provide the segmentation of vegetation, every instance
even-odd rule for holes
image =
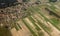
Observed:
[[[11,31],[3,27],[1,28],[0,26],[0,36],[12,36],[11,32],[9,32]]]
[[[21,0],[24,2],[29,2],[31,0]]]
[[[56,2],[58,0],[49,0],[49,2]]]
[[[59,19],[54,18],[50,19],[55,23],[53,24],[57,24],[57,26],[60,22]]]
[[[37,29],[37,31],[41,30],[35,23],[35,21],[30,15],[29,19],[33,24],[34,26],[35,24],[35,28]]]
[[[22,29],[20,25],[18,24],[17,24],[20,29]]]
[[[44,36],[44,33],[42,32],[38,32],[39,36]]]
[[[18,24],[15,24],[15,28],[18,32],[19,28],[17,25]]]
[[[23,22],[33,35],[33,36],[37,36],[37,35],[31,27],[22,19]]]
[[[1,11],[0,14],[4,14],[2,15],[3,19],[5,17],[5,19],[3,20],[3,22],[0,22],[3,23],[4,22],[4,24],[9,24],[10,27],[15,27],[18,32],[19,29],[22,29],[21,25],[16,22],[20,20],[20,16],[22,17],[21,20],[23,23],[29,30],[33,36],[44,36],[44,32],[42,32],[42,30],[48,33],[47,34],[49,34],[49,36],[52,36],[52,34],[51,34],[53,28],[51,29],[51,26],[49,26],[49,24],[47,22],[51,23],[53,25],[53,27],[56,27],[57,29],[60,30],[60,20],[59,19],[55,19],[56,18],[49,19],[41,12],[40,8],[42,8],[40,7],[40,4],[41,3],[40,0],[35,1],[34,3],[26,3],[29,2],[30,0],[22,0],[23,2],[22,2],[21,12],[19,8],[20,6],[18,8],[16,7],[17,9],[14,8],[14,6],[13,7],[14,9],[12,9],[10,10],[10,9],[4,9],[4,10],[9,10],[5,12],[5,11]],[[6,28],[10,28],[7,26],[6,27],[4,26],[4,27],[0,27],[0,31],[1,33],[0,33],[0,36],[3,36],[6,35],[4,33],[7,33],[7,34],[9,33],[8,31],[10,30]],[[52,12],[53,11],[53,12],[57,12],[55,9],[57,8],[55,6],[51,4],[51,6],[48,6],[48,5],[45,6],[52,11],[51,11],[48,12]],[[7,2],[5,2],[9,4],[10,2],[7,1],[7,0],[6,0]],[[13,2],[13,0],[11,0],[12,2],[11,3],[15,3],[15,1]],[[37,13],[37,16],[35,17],[36,12]],[[28,20],[25,19],[25,18],[28,18]],[[52,2],[56,2],[56,0]],[[19,9],[19,13],[17,9]],[[31,22],[29,23],[28,20]],[[1,3],[2,0],[0,2]],[[30,6],[29,4],[31,4]],[[11,10],[13,10],[12,12]],[[31,25],[31,23],[33,24]],[[56,13],[55,16],[56,16]],[[52,33],[55,34],[55,33]],[[1,34],[4,34],[4,35]],[[51,2],[51,0],[50,1]],[[3,1],[5,3],[4,1]],[[37,5],[37,4],[39,4]],[[42,16],[40,17],[40,16]],[[43,20],[41,21],[41,20]],[[3,32],[5,32],[3,33]],[[42,9],[43,9],[43,8]],[[16,10],[17,10],[17,11]],[[43,10],[42,10],[43,11]],[[10,11],[10,12],[9,11]],[[54,13],[53,13],[54,14]],[[1,17],[1,16],[0,16]],[[42,19],[41,19],[42,18]],[[43,22],[42,22],[43,21]],[[11,36],[11,35],[10,36]]]

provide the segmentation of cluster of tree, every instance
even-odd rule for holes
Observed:
[[[16,0],[0,0],[0,8],[5,8],[13,5],[17,5],[13,3],[19,2]]]
[[[29,2],[31,0],[21,0],[24,2]]]
[[[19,2],[17,0],[0,0],[0,3],[10,3]]]
[[[48,11],[50,15],[53,15],[57,17],[58,18],[60,18],[60,17],[57,13],[53,13],[55,12],[50,10],[51,9],[46,8],[44,9]]]
[[[58,0],[49,0],[49,2],[56,2]]]

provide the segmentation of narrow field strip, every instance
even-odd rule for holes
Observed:
[[[17,23],[18,27],[21,29],[23,28]]]
[[[48,21],[59,30],[60,30],[59,26],[58,28],[57,25],[56,26],[54,22],[50,20],[42,14],[43,13],[38,12],[43,18],[44,16],[44,19]]]
[[[32,23],[38,28],[37,30],[39,31],[41,27],[40,26],[37,22],[31,21],[34,20],[31,15],[29,18]],[[37,20],[36,19],[36,21],[37,21]]]
[[[17,24],[16,25],[15,23],[15,28],[18,32],[19,28]]]
[[[29,26],[27,22],[26,24],[26,21],[22,19],[23,22],[30,31],[31,32],[33,36],[38,36],[34,30],[30,27],[30,24]]]
[[[54,22],[50,20],[41,13],[40,10],[36,11],[36,9],[32,9],[39,14],[47,21],[48,21],[55,27],[59,30],[60,30],[60,29],[57,25],[56,26]],[[39,6],[38,10],[40,8]]]
[[[35,24],[35,28],[38,30],[36,31],[41,30],[35,23],[34,19],[30,16],[29,19],[33,24],[34,26]]]

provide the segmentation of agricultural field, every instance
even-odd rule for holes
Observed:
[[[46,1],[45,0],[33,0],[31,1],[31,0],[28,1],[28,0],[25,1],[25,0],[23,0],[23,3],[20,3],[21,4],[21,6],[20,5],[18,5],[19,7],[16,7],[16,8],[19,8],[20,7],[20,12],[14,13],[14,15],[11,14],[11,15],[9,14],[10,17],[15,18],[16,17],[16,19],[11,19],[11,21],[9,21],[9,23],[6,24],[10,24],[10,26],[8,25],[8,26],[4,26],[2,25],[2,22],[0,27],[0,36],[60,36],[60,8],[59,8],[59,4],[58,5],[59,1],[55,3],[50,3],[50,2],[48,2],[48,0],[46,0]],[[4,22],[4,25],[5,25],[5,22]],[[13,6],[12,7],[14,8]],[[6,9],[6,10],[8,10]],[[13,20],[15,20],[13,21]],[[6,27],[4,28],[4,27]],[[29,2],[30,1],[30,2]],[[45,1],[45,2],[44,1]],[[14,10],[14,9],[13,9]],[[17,9],[18,10],[18,9]],[[11,12],[10,12],[11,13]],[[8,21],[8,20],[7,21]],[[3,27],[2,26],[3,26]],[[9,27],[8,26],[9,26]],[[8,28],[8,29],[7,29]],[[5,34],[6,33],[6,34]]]

